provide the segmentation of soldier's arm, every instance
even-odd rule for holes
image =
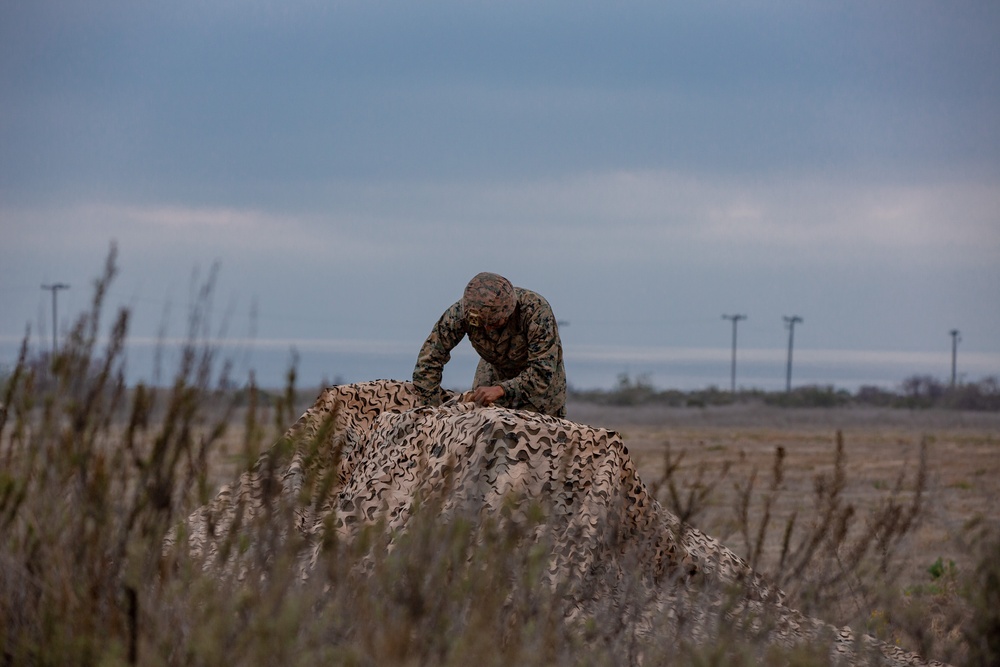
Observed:
[[[450,351],[455,348],[465,335],[461,304],[457,302],[447,309],[437,322],[420,350],[411,380],[427,405],[438,405],[441,401],[441,383],[444,365],[450,360]]]
[[[556,373],[560,351],[557,324],[549,307],[539,307],[529,320],[527,331],[528,345],[528,362],[526,368],[514,378],[500,383],[506,397],[514,403],[527,401],[539,408],[537,399],[545,395]]]

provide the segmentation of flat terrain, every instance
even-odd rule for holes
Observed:
[[[816,479],[829,479],[834,471],[838,431],[842,434],[845,458],[842,502],[854,508],[853,532],[861,531],[872,512],[892,499],[905,507],[914,501],[922,445],[926,446],[927,468],[917,525],[900,543],[893,566],[899,591],[932,584],[928,568],[938,560],[954,562],[959,574],[973,573],[976,556],[969,547],[969,524],[978,520],[1000,529],[1000,413],[870,408],[780,408],[757,403],[699,408],[679,408],[660,405],[609,406],[571,401],[567,415],[571,420],[619,432],[645,484],[652,490],[663,480],[666,456],[679,463],[672,478],[682,497],[693,491],[707,491],[689,521],[749,560],[750,550],[740,525],[750,525],[751,542],[764,513],[764,499],[772,482],[776,449],[784,448],[783,478],[770,511],[771,520],[757,570],[774,581],[785,523],[795,513],[799,533],[818,517]],[[214,488],[233,479],[254,457],[246,455],[242,411],[238,411],[220,445],[212,450],[210,483]],[[756,473],[746,524],[740,522],[740,492]],[[271,435],[279,430],[269,409],[259,416]],[[676,511],[663,484],[657,494],[666,507]],[[274,439],[264,435],[257,447],[266,448]]]
[[[854,507],[858,527],[871,512],[893,496],[902,505],[913,501],[922,444],[926,444],[927,470],[918,525],[902,543],[902,587],[929,583],[928,568],[938,559],[954,561],[961,572],[974,566],[965,528],[976,519],[1000,526],[1000,413],[868,408],[782,408],[759,404],[682,408],[660,405],[614,406],[569,402],[568,419],[620,432],[644,483],[652,489],[663,476],[667,451],[675,461],[681,457],[673,480],[682,491],[712,487],[690,521],[746,558],[749,552],[739,526],[739,490],[757,473],[749,514],[749,525],[757,527],[763,512],[763,498],[771,484],[776,448],[784,448],[784,476],[771,512],[775,527],[768,533],[759,569],[767,575],[777,564],[782,526],[794,511],[802,523],[816,516],[816,478],[833,475],[838,431],[842,434],[846,461],[843,500]],[[230,481],[248,462],[243,442],[242,412],[233,418],[226,436],[212,454],[211,483],[217,485]],[[272,414],[265,410],[259,417],[276,432]],[[670,508],[669,500],[661,487],[658,497]],[[258,445],[266,449],[272,440],[265,436]]]
[[[843,499],[854,507],[860,521],[891,496],[899,484],[898,500],[904,504],[913,500],[922,443],[926,443],[927,475],[918,525],[901,546],[901,586],[928,584],[928,568],[938,559],[954,561],[960,573],[973,567],[965,527],[975,518],[998,525],[1000,514],[1000,413],[862,408],[802,409],[750,404],[701,408],[676,408],[652,405],[621,407],[572,402],[568,407],[569,419],[619,431],[647,486],[663,476],[667,450],[673,458],[683,456],[674,478],[681,489],[702,488],[715,482],[702,510],[694,515],[692,523],[726,543],[740,555],[747,556],[746,542],[738,528],[739,486],[745,486],[756,469],[755,502],[751,503],[750,526],[760,523],[762,500],[771,482],[776,448],[785,448],[784,477],[772,514],[779,527],[770,531],[760,569],[766,573],[777,564],[783,522],[795,511],[800,517],[815,516],[815,479],[833,473],[838,431],[842,433],[847,465]]]
[[[962,581],[973,580],[979,556],[970,546],[970,524],[978,522],[1000,529],[1000,413],[889,409],[862,407],[814,409],[772,407],[758,403],[700,408],[676,408],[656,404],[622,407],[570,402],[567,417],[578,422],[619,432],[644,482],[668,509],[683,514],[671,500],[664,472],[668,458],[675,466],[670,480],[683,500],[689,493],[702,494],[689,521],[748,560],[760,525],[773,477],[776,450],[784,450],[782,481],[774,491],[769,525],[755,569],[788,592],[792,606],[838,625],[848,624],[899,645],[958,664],[966,662],[967,646],[962,643],[961,624],[977,613],[959,592]],[[874,512],[892,502],[904,508],[911,506],[922,488],[916,524],[894,548],[887,571],[845,567],[839,558],[832,571],[834,578],[823,594],[811,599],[801,577],[784,584],[779,566],[783,529],[790,517],[796,516],[796,539],[819,517],[817,485],[833,478],[839,432],[844,451],[841,503],[854,509],[849,536],[861,534]],[[243,413],[229,419],[230,428],[210,459],[211,484],[227,483],[256,456],[245,451]],[[266,448],[287,424],[279,425],[269,409],[258,415],[268,434],[261,437],[256,449]],[[939,560],[946,565],[953,561],[955,577],[934,579],[928,569]],[[742,490],[755,478],[745,519],[740,517]],[[926,455],[926,479],[918,479],[922,449]]]

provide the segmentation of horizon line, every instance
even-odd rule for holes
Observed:
[[[243,351],[284,349],[288,351],[375,355],[416,355],[420,347],[411,342],[345,338],[202,338],[137,336],[126,339],[126,346],[145,347],[159,346],[178,347],[190,344],[223,348],[247,348]],[[656,345],[590,344],[563,344],[564,356],[587,361],[664,363],[669,362],[721,362],[732,360],[732,350],[729,346],[707,347]],[[804,363],[831,363],[934,364],[950,360],[951,350],[928,351],[843,348],[812,348],[803,346],[794,349],[794,360]],[[787,349],[783,347],[766,348],[748,347],[737,349],[737,362],[777,362],[786,360]],[[972,364],[1000,367],[1000,352],[966,350],[959,353],[964,365]],[[0,335],[0,344],[21,344],[23,336]],[[453,355],[465,356],[476,354],[467,344],[453,350]],[[48,347],[47,343],[38,338],[36,346]],[[107,337],[98,337],[98,344],[107,344]]]

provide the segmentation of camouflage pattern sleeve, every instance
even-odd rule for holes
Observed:
[[[426,405],[436,406],[440,404],[442,399],[441,384],[444,366],[450,359],[450,353],[461,341],[465,335],[465,328],[461,302],[457,302],[446,310],[437,322],[420,350],[412,377],[413,382]]]
[[[522,321],[525,326],[527,341],[527,364],[516,376],[500,383],[505,393],[505,401],[513,405],[529,404],[540,412],[560,417],[565,417],[566,379],[561,342],[555,317],[547,301],[535,292],[519,289],[519,302],[522,312]]]

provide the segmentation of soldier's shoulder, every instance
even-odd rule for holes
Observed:
[[[515,292],[518,298],[518,303],[525,305],[538,307],[538,305],[548,309],[552,309],[547,299],[537,292],[525,288],[515,287]]]
[[[461,302],[456,302],[445,310],[439,319],[432,334],[445,329],[464,332],[464,317]]]
[[[520,288],[514,288],[517,292],[519,306],[526,321],[533,321],[540,324],[547,324],[551,320],[553,327],[555,320],[554,315],[551,307],[548,301],[541,295],[531,290]]]

